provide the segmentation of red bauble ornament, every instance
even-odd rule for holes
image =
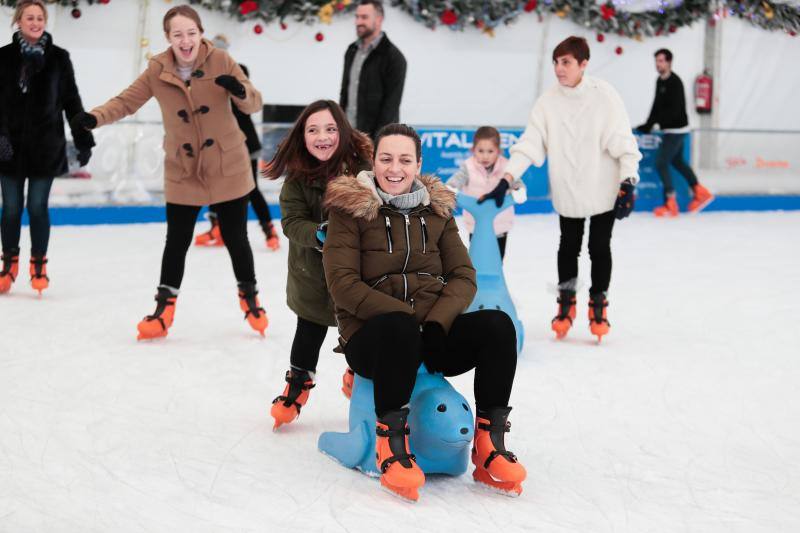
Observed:
[[[474,24],[477,29],[483,29],[485,25],[486,24],[482,21],[484,20],[476,20]]]
[[[256,24],[253,29],[253,30],[256,34],[260,34],[263,32],[263,28],[261,24]]]
[[[258,9],[258,3],[252,0],[248,0],[241,3],[239,7],[239,11],[241,15],[246,15]]]
[[[345,7],[345,6],[342,2],[338,2],[335,6],[336,10],[338,11],[342,11]]]
[[[798,34],[794,31],[790,31],[789,34],[792,37],[794,37]]]
[[[614,8],[613,4],[609,3],[604,5],[600,9],[603,20],[609,20],[615,16],[616,12],[615,8]]]
[[[81,10],[77,8],[73,8],[71,12],[72,17],[76,19],[80,18],[82,14]]]
[[[111,1],[109,0],[99,0],[99,3],[102,4],[107,4]]]
[[[441,22],[446,25],[453,25],[458,21],[458,17],[454,11],[448,9],[443,12],[440,17]]]
[[[535,10],[537,8],[538,2],[537,0],[528,0],[523,8],[525,12],[531,12]]]
[[[597,35],[597,41],[601,43],[605,40],[605,38],[604,34],[600,33],[598,34]]]
[[[621,55],[623,52],[623,48],[621,46],[617,46],[619,47],[616,47],[615,52],[617,55]]]
[[[280,29],[282,30],[286,30],[288,26],[283,22],[281,22],[280,25]]]
[[[322,42],[324,39],[324,35],[322,32],[318,32],[315,36],[316,41],[318,42]]]
[[[677,27],[673,25],[669,27],[669,32],[671,33],[675,33],[677,31]]]

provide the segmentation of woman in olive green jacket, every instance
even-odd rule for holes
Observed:
[[[331,299],[327,289],[321,255],[321,241],[326,223],[326,213],[322,206],[322,201],[328,182],[339,175],[355,173],[370,166],[372,145],[365,135],[352,129],[338,104],[330,100],[319,100],[309,105],[302,113],[267,168],[266,176],[273,179],[286,175],[280,195],[281,221],[283,231],[289,241],[287,292],[287,304],[298,317],[284,392],[273,401],[271,413],[275,420],[274,428],[293,421],[307,401],[310,388],[314,386],[315,372],[320,349],[329,327],[336,325]]]

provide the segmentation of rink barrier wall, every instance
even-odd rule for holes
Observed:
[[[160,223],[166,222],[165,207],[161,206],[102,206],[50,207],[50,217],[52,225],[88,225],[111,224]],[[789,211],[800,210],[800,196],[721,196],[706,208],[705,212],[728,211],[775,211],[784,210]],[[554,212],[550,200],[546,198],[533,198],[522,204],[515,206],[516,214],[545,214]],[[635,211],[644,212],[652,210],[657,204],[656,202],[638,202]],[[280,220],[279,207],[271,205],[270,210],[273,219]],[[23,224],[27,225],[27,213],[23,217]],[[255,216],[251,211],[249,219],[256,220]]]

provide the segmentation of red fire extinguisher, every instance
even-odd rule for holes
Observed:
[[[702,74],[697,76],[695,80],[694,91],[696,111],[701,114],[707,114],[711,113],[712,109],[713,85],[713,81],[707,70]]]

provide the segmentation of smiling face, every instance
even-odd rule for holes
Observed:
[[[199,52],[202,34],[195,21],[189,18],[180,15],[176,15],[170,19],[169,26],[169,30],[166,35],[178,64],[183,67],[189,67],[193,66]]]
[[[376,152],[376,156],[374,164],[374,171],[378,186],[385,192],[395,196],[407,193],[411,190],[414,180],[419,174],[421,167],[421,159],[417,160],[415,143],[411,138],[404,135],[388,135],[380,139]]]
[[[20,18],[17,23],[22,35],[28,42],[35,43],[41,38],[44,32],[46,24],[46,16],[40,7],[36,5],[32,5],[24,9]]]
[[[580,83],[589,60],[578,62],[574,55],[569,54],[563,56],[557,57],[554,63],[555,74],[560,84],[567,87],[575,87]]]
[[[499,148],[494,141],[487,139],[481,139],[475,143],[472,149],[473,154],[478,163],[484,168],[488,168],[492,166],[496,163],[500,153]]]
[[[306,121],[304,129],[304,138],[306,148],[310,154],[318,160],[323,162],[328,160],[335,154],[339,144],[339,128],[331,112],[327,108],[310,115]]]
[[[355,20],[357,36],[362,39],[367,40],[380,33],[383,18],[376,10],[374,6],[370,5],[359,5],[356,10]]]

